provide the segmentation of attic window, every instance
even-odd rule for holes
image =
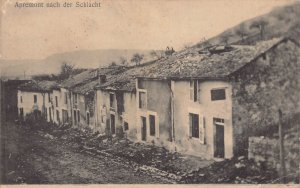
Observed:
[[[146,92],[140,91],[139,94],[139,108],[142,109],[146,109],[147,105],[146,106],[147,97]]]
[[[198,89],[198,83],[195,79],[194,81],[190,81],[190,100],[194,101],[195,102],[197,101],[199,96]]]
[[[211,99],[212,101],[221,100],[225,100],[226,98],[226,94],[225,89],[214,89],[212,90],[211,91]]]
[[[100,84],[102,84],[106,82],[106,75],[100,75],[99,80],[100,78]]]
[[[265,53],[263,54],[262,55],[263,60],[266,60],[266,54]]]
[[[37,95],[34,95],[34,103],[37,103]]]

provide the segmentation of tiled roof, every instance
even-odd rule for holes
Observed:
[[[152,78],[158,79],[175,78],[220,78],[225,77],[242,67],[278,43],[282,40],[277,38],[268,41],[264,41],[252,46],[246,45],[234,45],[229,47],[219,46],[215,46],[205,50],[206,51],[195,48],[184,50],[166,58],[159,60],[155,63],[149,66],[138,74],[136,74],[137,77]]]
[[[130,91],[134,91],[135,89],[135,77],[133,77],[137,74],[139,74],[149,68],[147,67],[155,63],[155,61],[150,61],[152,62],[143,63],[143,64],[132,67],[131,67],[127,70],[119,74],[115,75],[108,75],[107,77],[107,81],[103,84],[100,87],[100,85],[96,88],[107,90],[115,90]]]
[[[74,75],[61,83],[61,87],[68,88],[70,88],[87,81],[96,77],[97,77],[97,69],[89,69],[91,70],[84,71],[78,74]]]
[[[78,83],[72,86],[74,87],[69,87],[73,92],[82,94],[86,95],[94,91],[94,88],[99,85],[99,82],[98,75],[106,75],[107,79],[108,80],[113,77],[117,77],[128,68],[120,66],[116,66],[114,67],[103,68],[92,70],[93,73],[90,73],[90,75],[94,75],[89,78],[90,79],[85,79],[81,82],[76,82]]]
[[[58,84],[56,82],[52,81],[36,81],[32,80],[28,82],[19,86],[18,89],[22,91],[27,91],[44,92],[48,92],[54,89],[56,89],[58,88]]]

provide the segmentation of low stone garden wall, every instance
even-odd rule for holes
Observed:
[[[265,162],[267,166],[268,167],[275,168],[279,173],[280,167],[280,158],[279,141],[278,139],[274,139],[263,137],[250,137],[249,140],[248,158],[253,159],[257,162]],[[287,174],[288,176],[294,174],[299,173],[299,164],[300,160],[299,147],[300,147],[299,142],[299,137],[295,136],[291,137],[285,136],[284,143],[284,149],[285,163]]]

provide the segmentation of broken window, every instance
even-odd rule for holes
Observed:
[[[56,110],[56,118],[58,123],[60,123],[60,119],[59,112],[60,111]]]
[[[198,83],[195,79],[194,81],[190,81],[190,100],[194,101],[194,102],[198,101],[199,94],[198,89]]]
[[[119,91],[117,91],[116,94],[117,106],[117,110],[120,115],[123,111],[124,113],[124,93]]]
[[[88,126],[90,123],[90,113],[88,111],[86,114],[86,120]]]
[[[194,138],[199,138],[199,115],[197,114],[190,113],[189,116],[190,132],[190,136]]]
[[[51,107],[49,107],[49,119],[51,123],[52,121],[52,116]]]
[[[125,131],[129,130],[129,126],[128,122],[124,122],[124,131]]]
[[[156,131],[155,124],[155,116],[153,115],[149,115],[150,130],[150,134],[151,136],[155,136],[155,131],[156,133],[155,129]]]
[[[76,93],[75,94],[74,92],[73,97],[74,104],[77,104],[78,100],[78,97]]]
[[[67,123],[68,121],[68,114],[67,110],[62,110],[62,113],[63,123]]]
[[[78,110],[77,112],[78,122],[80,122],[80,111]]]
[[[114,108],[114,104],[115,106],[114,102],[114,98],[115,98],[113,93],[110,93],[110,108]]]
[[[214,89],[212,90],[211,91],[211,99],[212,101],[219,100],[225,100],[226,98],[226,96],[225,89]]]
[[[146,96],[146,92],[144,92],[140,91],[139,94],[139,108],[144,109],[146,108],[146,100],[147,100]]]
[[[37,95],[34,95],[34,103],[37,103]]]
[[[56,96],[55,95],[56,107],[58,107],[58,97]]]

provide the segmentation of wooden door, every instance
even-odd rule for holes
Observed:
[[[215,139],[215,151],[214,156],[220,158],[224,158],[224,152],[225,154],[224,147],[224,126],[216,124],[215,126],[216,130]]]

